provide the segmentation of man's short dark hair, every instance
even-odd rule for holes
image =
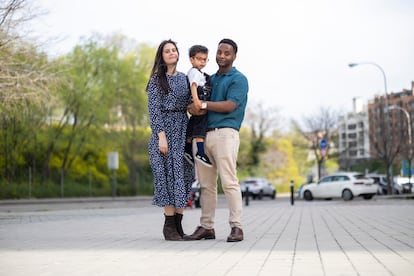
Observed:
[[[227,38],[223,39],[219,42],[219,44],[223,43],[231,45],[233,47],[235,54],[237,54],[238,48],[237,44],[232,40]]]
[[[208,54],[208,48],[202,45],[196,45],[192,46],[189,50],[189,57],[194,57],[197,53],[201,53]]]

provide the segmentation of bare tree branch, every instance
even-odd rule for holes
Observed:
[[[47,56],[38,52],[36,48],[30,43],[23,41],[21,34],[21,28],[24,24],[37,16],[32,5],[33,2],[24,0],[0,0],[0,112],[17,110],[19,111],[29,103],[41,106],[51,102],[51,95],[50,91],[51,85],[58,80],[54,72],[52,63],[48,61]]]
[[[300,124],[294,120],[292,122],[293,127],[300,133],[301,133],[309,143],[309,148],[313,153],[317,162],[318,168],[318,176],[320,179],[322,173],[321,169],[325,158],[325,156],[321,155],[319,147],[319,141],[323,138],[327,139],[328,141],[332,140],[332,135],[331,131],[336,128],[338,118],[338,114],[334,111],[327,107],[321,107],[318,113],[303,118],[303,126],[300,126]],[[328,144],[327,153],[329,149],[329,142]]]

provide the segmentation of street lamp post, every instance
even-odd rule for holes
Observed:
[[[411,180],[411,168],[412,150],[412,144],[411,125],[411,121],[409,112],[403,108],[400,107],[396,105],[393,105],[389,106],[388,110],[397,109],[402,111],[405,115],[407,119],[408,127],[408,142],[409,146],[408,159],[408,183],[411,185],[410,178]],[[410,188],[411,191],[411,186]]]
[[[388,97],[387,86],[387,82],[386,75],[382,67],[379,65],[373,62],[361,62],[359,63],[350,63],[347,65],[351,68],[352,68],[359,65],[372,65],[378,68],[381,72],[383,76],[384,85],[385,91],[385,108],[388,109]]]
[[[388,110],[388,100],[387,81],[385,72],[381,66],[376,63],[372,62],[361,62],[359,63],[350,63],[347,65],[351,68],[361,65],[370,65],[374,66],[380,70],[383,76],[384,85],[385,93],[385,110]],[[385,153],[383,154],[387,155],[389,154],[385,151],[388,149],[389,143],[388,144],[389,138],[389,132],[388,123],[389,121],[388,116],[388,112],[386,112],[384,121],[386,135],[385,142],[386,145],[384,149]],[[389,165],[387,160],[386,162],[387,170],[387,179],[388,183],[392,183],[391,175],[390,170],[390,163]],[[393,193],[392,192],[393,188],[392,190],[391,186],[393,184],[389,184],[389,192]]]

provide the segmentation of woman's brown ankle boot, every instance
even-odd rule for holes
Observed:
[[[175,215],[171,216],[168,216],[164,215],[165,217],[165,221],[163,229],[163,233],[165,240],[170,240],[175,241],[182,240],[182,238],[178,232],[177,231],[176,223],[175,219]]]
[[[182,224],[183,214],[176,213],[175,215],[175,219],[176,227],[178,234],[183,238],[185,234],[184,233],[182,226]]]

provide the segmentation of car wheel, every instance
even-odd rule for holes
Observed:
[[[259,201],[260,200],[263,198],[263,192],[261,189],[258,196]]]
[[[348,201],[353,199],[353,195],[351,191],[349,189],[345,189],[342,193],[342,198],[344,201]]]
[[[271,199],[275,199],[276,197],[276,193],[274,190],[271,196]]]
[[[373,195],[369,194],[371,195],[363,195],[363,197],[365,200],[369,200],[372,199]]]
[[[313,199],[313,197],[311,192],[307,190],[304,192],[304,199],[308,201],[314,200]]]

